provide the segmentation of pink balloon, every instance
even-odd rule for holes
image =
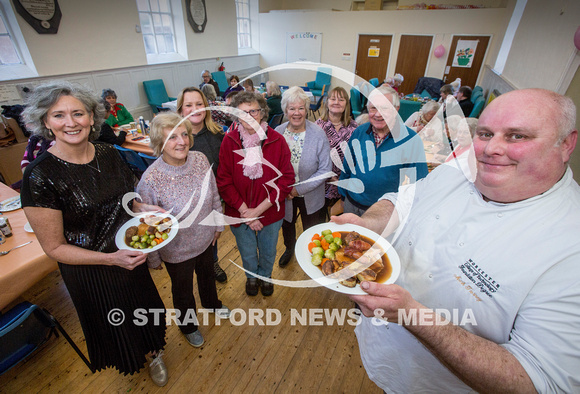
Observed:
[[[575,33],[574,38],[574,43],[577,49],[580,50],[580,28],[579,26]]]
[[[443,45],[439,45],[439,46],[435,48],[434,53],[435,57],[439,58],[443,56],[445,53],[445,49]],[[577,33],[578,35],[578,32]]]

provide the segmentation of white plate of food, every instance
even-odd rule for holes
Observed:
[[[399,257],[393,247],[386,239],[370,230],[360,226],[349,224],[340,225],[330,222],[314,226],[303,232],[298,239],[295,248],[295,256],[300,266],[308,276],[322,285],[332,290],[347,294],[367,294],[360,287],[360,280],[375,281],[379,283],[390,284],[394,283],[399,276],[401,267]],[[334,242],[328,242],[330,238],[324,239],[329,246],[321,244],[319,247],[315,242],[317,236],[320,243],[329,230]],[[335,240],[337,233],[340,233],[340,241]],[[319,250],[314,248],[323,248],[322,256]],[[347,275],[351,271],[354,275]],[[339,273],[345,268],[342,275]],[[333,254],[326,251],[332,250]]]
[[[16,210],[21,208],[21,203],[20,196],[16,196],[11,198],[4,200],[0,202],[0,212],[7,212]]]
[[[134,217],[125,223],[118,231],[115,237],[116,244],[119,249],[136,250],[140,251],[144,253],[149,253],[160,249],[171,242],[175,237],[179,228],[178,220],[173,216],[167,213],[156,213],[154,214],[148,213]]]

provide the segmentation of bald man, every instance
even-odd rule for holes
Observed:
[[[356,331],[363,362],[370,378],[388,393],[433,392],[580,392],[580,200],[580,190],[567,163],[576,145],[575,108],[570,99],[547,90],[528,89],[505,93],[489,104],[481,115],[473,142],[477,172],[473,183],[454,165],[443,165],[415,184],[385,195],[360,218],[352,213],[333,218],[334,222],[359,224],[385,235],[394,233],[393,245],[402,263],[401,275],[394,285],[364,282],[361,286],[368,295],[352,297],[360,306],[364,316]],[[382,323],[381,316],[391,322],[386,328]]]

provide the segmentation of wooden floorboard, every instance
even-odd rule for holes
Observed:
[[[214,314],[208,314],[208,321],[199,327],[206,341],[200,349],[191,347],[175,325],[168,325],[164,360],[171,376],[166,387],[160,389],[151,382],[146,368],[133,375],[123,376],[112,368],[92,374],[63,337],[52,338],[30,357],[0,377],[0,392],[4,393],[145,392],[247,392],[258,393],[315,392],[344,393],[348,392],[381,393],[380,389],[369,380],[362,365],[354,332],[354,319],[345,313],[354,306],[347,296],[322,288],[296,288],[276,286],[272,297],[250,297],[245,294],[245,273],[236,266],[243,265],[232,234],[227,228],[219,241],[220,266],[228,273],[228,283],[217,284],[218,294],[223,303],[236,312],[232,321],[216,321]],[[78,318],[59,273],[55,271],[26,292],[22,298],[49,310],[60,322],[86,355],[86,346]],[[165,269],[150,271],[166,307],[172,308],[171,285],[168,273]],[[243,313],[267,313],[269,311],[280,317],[280,322],[274,325],[238,324]],[[285,280],[302,280],[308,278],[294,259],[283,270],[275,264],[273,278]],[[295,316],[305,310],[321,325],[304,324]],[[343,314],[344,322],[331,321],[323,316],[325,311]],[[277,260],[284,251],[281,234],[277,246]],[[193,291],[200,308],[196,285]]]

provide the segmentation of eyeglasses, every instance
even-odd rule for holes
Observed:
[[[262,112],[262,109],[253,109],[246,111],[242,111],[245,112],[253,117],[254,117]]]

